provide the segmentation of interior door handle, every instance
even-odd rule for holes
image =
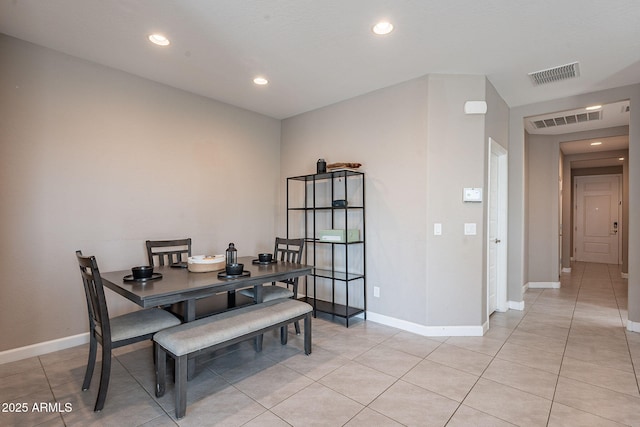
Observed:
[[[501,240],[497,238],[496,238],[494,242],[495,243],[497,244],[501,242]]]

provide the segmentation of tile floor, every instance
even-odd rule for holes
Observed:
[[[172,385],[162,399],[155,399],[150,343],[118,349],[105,408],[100,414],[92,411],[98,379],[98,368],[90,392],[80,391],[86,361],[87,345],[0,366],[0,426],[85,426],[94,425],[133,426],[405,426],[640,426],[640,334],[625,332],[627,285],[616,266],[576,263],[571,274],[563,275],[561,289],[529,290],[525,296],[526,310],[497,313],[491,317],[491,330],[483,337],[423,337],[371,322],[359,322],[347,329],[324,318],[314,319],[314,348],[311,357],[301,353],[301,338],[292,335],[287,347],[281,347],[275,334],[265,337],[265,350],[257,355],[246,342],[198,363],[197,377],[189,383],[187,417],[175,422]],[[59,410],[35,412],[33,406],[56,401]],[[26,403],[27,412],[15,414],[16,404]]]

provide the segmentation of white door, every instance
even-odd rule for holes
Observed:
[[[487,301],[488,315],[496,311],[507,311],[506,294],[506,255],[506,243],[507,228],[506,224],[507,212],[507,151],[489,137],[490,149],[488,179],[489,189],[487,197],[488,204],[487,263]]]
[[[576,195],[575,200],[575,243],[574,247],[576,260],[580,261],[615,264],[619,264],[619,239],[621,220],[619,213],[621,204],[620,189],[620,175],[602,175],[600,176],[580,176],[575,178]]]

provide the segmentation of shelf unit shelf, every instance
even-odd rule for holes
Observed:
[[[292,238],[304,237],[306,248],[303,261],[314,266],[313,272],[304,278],[305,297],[300,298],[313,306],[315,316],[319,312],[330,314],[344,319],[348,328],[350,318],[363,314],[366,320],[366,253],[364,173],[350,170],[342,170],[318,174],[304,175],[287,178],[287,237]],[[357,240],[340,242],[319,240],[320,231],[334,229],[348,230],[357,229],[359,233]],[[346,206],[332,206],[333,200],[347,200]]]
[[[352,307],[341,304],[333,303],[329,301],[319,300],[315,299],[311,297],[304,297],[299,300],[306,302],[315,307],[316,312],[328,313],[342,318],[348,319],[352,317],[366,312],[364,309]]]

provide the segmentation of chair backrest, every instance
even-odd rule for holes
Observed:
[[[146,245],[149,265],[153,266],[160,265],[158,266],[169,265],[187,260],[182,256],[191,257],[191,238],[185,238],[187,239],[155,241],[147,240]],[[155,262],[155,258],[157,258],[157,263]]]
[[[97,338],[103,342],[107,342],[111,340],[111,331],[108,312],[104,290],[97,262],[94,256],[83,256],[79,249],[76,253],[84,288],[87,304],[90,326],[90,333],[96,332]]]
[[[276,237],[275,241],[274,256],[277,260],[295,263],[300,263],[304,246],[304,239],[289,239]]]

